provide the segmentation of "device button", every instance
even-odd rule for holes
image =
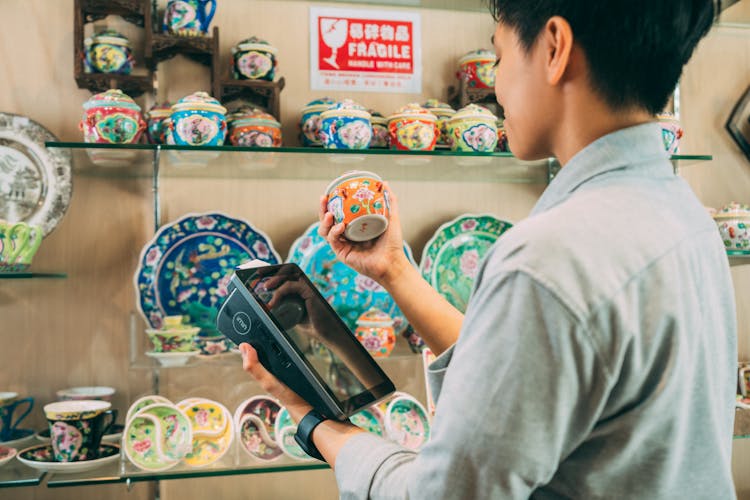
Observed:
[[[235,332],[240,335],[247,335],[250,331],[252,322],[248,314],[242,311],[239,311],[233,315],[232,320],[232,325]]]
[[[277,343],[272,343],[271,345],[272,349],[276,355],[280,357],[282,356],[282,352],[280,348]]]

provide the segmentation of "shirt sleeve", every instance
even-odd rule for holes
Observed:
[[[458,342],[446,358],[447,368],[433,364],[431,370],[444,371],[434,418],[431,439],[418,454],[380,438],[369,435],[355,436],[343,447],[336,461],[335,470],[341,498],[404,499],[528,498],[534,490],[550,481],[560,461],[574,451],[593,427],[604,404],[608,385],[604,370],[587,330],[558,296],[524,272],[485,271],[481,275],[467,311]]]

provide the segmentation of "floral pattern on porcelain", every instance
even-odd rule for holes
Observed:
[[[172,111],[169,124],[171,136],[176,145],[191,146],[220,146],[224,144],[227,129],[226,110],[218,101],[205,92],[200,91],[185,97],[172,106]]]
[[[448,122],[448,127],[451,140],[451,149],[455,151],[480,152],[493,152],[496,148],[498,139],[497,130],[497,117],[484,107],[474,104],[470,104],[459,110]]]
[[[448,122],[456,112],[450,105],[433,98],[434,99],[428,99],[422,106],[437,117],[437,126],[439,131],[439,135],[435,146],[449,147],[451,144],[451,139],[448,128]]]
[[[671,155],[677,154],[679,150],[679,144],[684,132],[679,122],[673,114],[669,113],[663,113],[656,116],[661,128],[662,140],[666,151]]]
[[[388,124],[390,140],[389,141],[391,149],[405,150],[430,151],[434,149],[440,132],[437,127],[437,117],[418,104],[412,103],[401,108],[388,118]]]
[[[164,103],[162,104],[156,104],[150,108],[146,115],[147,124],[146,133],[150,144],[166,144],[166,131],[165,120],[171,116],[171,103]]]
[[[192,450],[192,431],[190,422],[186,416],[175,406],[157,403],[146,407],[135,414],[127,424],[123,434],[123,444],[126,454],[132,463],[143,470],[157,471],[166,469],[175,465]]]
[[[282,144],[282,137],[281,124],[270,114],[256,108],[243,108],[231,114],[228,118],[228,135],[230,143],[235,146],[254,147],[280,147]]]
[[[389,356],[395,346],[396,338],[393,326],[393,319],[388,315],[382,311],[376,308],[371,308],[360,316],[357,321],[357,327],[354,332],[355,336],[373,357],[385,357]]]
[[[384,431],[383,413],[375,406],[366,408],[351,416],[349,419],[351,423],[359,427],[372,434],[383,437]]]
[[[463,215],[441,226],[425,246],[420,264],[420,269],[423,277],[454,306],[461,311],[465,311],[481,261],[491,246],[512,224],[489,215]]]
[[[260,79],[269,81],[273,81],[277,64],[276,54],[277,50],[266,41],[254,36],[237,43],[239,44],[231,49],[233,60],[233,75],[235,79]]]
[[[127,38],[115,30],[107,29],[91,37],[84,40],[84,72],[89,73],[130,74],[134,65],[134,60],[131,53],[131,47]]]
[[[410,397],[401,396],[396,398],[389,403],[386,412],[386,426],[388,437],[400,445],[406,448],[417,450],[423,446],[430,438],[430,425],[428,416],[426,411],[419,402]]]
[[[371,115],[366,109],[350,100],[346,99],[321,113],[320,138],[322,144],[325,148],[336,149],[368,149],[372,136]]]
[[[494,66],[496,59],[494,52],[486,49],[478,49],[469,52],[459,59],[459,69],[457,76],[466,86],[474,88],[485,88],[490,89],[494,88],[495,78],[495,68]]]
[[[39,445],[34,447],[23,450],[17,454],[18,456],[26,460],[42,463],[46,463],[57,462],[54,456],[53,450],[51,445]],[[98,459],[109,457],[118,454],[120,450],[119,446],[112,444],[102,444],[98,449],[95,455]]]
[[[180,352],[192,352],[195,348],[195,340],[200,328],[190,328],[188,329],[177,329],[179,330],[165,329],[159,330],[147,329],[146,332],[154,347],[153,352],[159,353]]]
[[[206,312],[207,316],[214,316],[227,293],[227,286],[235,267],[248,260],[259,259],[272,264],[280,263],[281,259],[266,235],[252,226],[249,222],[229,217],[219,212],[187,215],[161,227],[155,236],[142,250],[137,271],[134,276],[137,304],[146,321],[154,328],[161,328],[164,316],[180,314],[190,314],[192,322],[199,326],[193,312],[200,310]]]
[[[83,420],[79,429],[74,425],[62,421],[58,421],[51,425],[50,435],[56,457],[60,461],[66,462],[86,459],[87,448],[81,448],[83,441],[83,433],[87,434],[91,432],[87,421]]]
[[[163,32],[170,33],[182,36],[198,36],[206,34],[211,21],[215,13],[216,5],[216,0],[169,0],[165,12],[163,24]],[[207,7],[211,8],[207,12]]]
[[[320,114],[335,105],[336,101],[328,97],[324,97],[309,102],[302,110],[299,126],[300,132],[300,141],[303,146],[321,146],[320,132],[321,122]]]
[[[193,431],[192,449],[183,460],[189,466],[198,467],[208,465],[217,461],[227,452],[234,438],[234,433],[231,416],[225,406],[215,401],[199,399],[193,399],[178,403],[178,407],[183,411],[191,422]]]
[[[390,316],[394,321],[394,330],[400,334],[406,331],[408,324],[405,317],[387,291],[374,280],[358,273],[337,259],[335,254],[325,239],[318,234],[318,223],[314,223],[292,244],[287,261],[298,264],[352,332],[357,328],[357,320],[361,314],[372,307],[376,307]],[[404,241],[404,251],[409,261],[416,267],[409,245]]]
[[[83,104],[84,112],[79,128],[84,134],[84,141],[90,143],[123,144],[137,143],[146,127],[146,124],[141,114],[141,108],[128,96],[118,89],[112,89],[95,95]]]
[[[245,401],[239,406],[235,415],[235,424],[238,429],[239,438],[243,449],[252,457],[264,461],[276,460],[284,453],[275,441],[275,424],[282,407],[273,399],[262,396],[258,396]]]
[[[723,207],[713,215],[726,250],[729,255],[750,255],[750,208],[746,205],[735,202],[731,202]]]

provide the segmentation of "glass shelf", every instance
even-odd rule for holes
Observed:
[[[0,488],[24,486],[30,486],[39,485],[45,474],[43,471],[31,468],[21,463],[15,457],[11,461],[0,467]]]
[[[57,279],[63,279],[67,277],[67,274],[63,273],[53,272],[14,272],[10,273],[6,272],[0,272],[0,280],[5,279],[30,279],[34,278]]]

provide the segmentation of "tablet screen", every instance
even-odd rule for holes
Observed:
[[[301,356],[330,395],[337,400],[343,410],[349,413],[385,396],[394,390],[392,383],[381,369],[299,267],[294,264],[282,264],[237,271],[245,286]]]

